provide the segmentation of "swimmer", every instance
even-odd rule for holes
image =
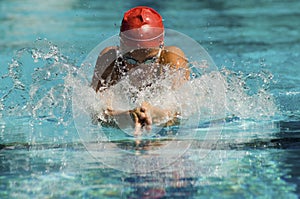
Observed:
[[[164,27],[161,15],[152,8],[144,6],[139,6],[129,10],[125,13],[121,24],[119,38],[120,36],[120,46],[114,46],[106,47],[100,54],[97,60],[92,81],[92,88],[97,92],[102,92],[119,82],[124,76],[128,75],[138,68],[142,68],[145,75],[155,77],[164,75],[166,65],[173,75],[172,86],[173,90],[177,88],[189,79],[190,73],[187,60],[182,50],[175,46],[164,46]],[[104,112],[107,117],[112,117],[117,118],[119,122],[129,117],[135,128],[134,136],[140,134],[142,129],[151,130],[152,124],[158,124],[164,121],[164,125],[168,126],[176,123],[177,117],[181,114],[174,110],[164,109],[152,105],[148,102],[143,102],[137,107],[131,110],[119,111],[108,107]],[[144,76],[135,79],[138,84]]]

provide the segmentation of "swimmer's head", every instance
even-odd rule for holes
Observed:
[[[120,31],[120,45],[122,50],[124,51],[143,48],[159,48],[163,44],[164,36],[164,28],[161,15],[153,9],[145,6],[138,6],[127,11],[124,15],[121,26]]]

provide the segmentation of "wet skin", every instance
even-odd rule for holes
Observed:
[[[189,76],[189,71],[184,53],[179,48],[171,46],[173,47],[165,47],[160,53],[158,49],[136,49],[123,54],[123,60],[125,63],[125,67],[123,72],[127,73],[135,70],[135,68],[141,64],[147,64],[155,62],[161,65],[168,65],[173,71],[181,70],[185,71],[178,78],[174,79],[174,88],[188,80]],[[134,135],[139,135],[143,129],[150,131],[151,127],[154,123],[159,123],[162,121],[167,121],[166,124],[174,123],[170,121],[179,114],[174,111],[160,108],[160,107],[153,106],[147,102],[143,102],[141,105],[132,110],[122,111],[114,110],[108,107],[105,111],[105,114],[110,117],[114,117],[118,120],[128,120],[129,117],[131,121],[126,121],[132,123],[135,128]],[[106,82],[105,88],[109,88],[109,86],[116,84],[120,79],[119,71],[116,71],[114,65],[117,58],[116,53],[116,47],[109,47],[104,49],[98,58],[95,69],[92,84],[92,86],[96,92],[101,92],[102,84],[97,73],[97,67],[108,66],[106,70],[101,75],[101,79],[109,79],[106,77],[110,76],[110,82]],[[157,55],[161,53],[159,57]],[[150,73],[145,75],[151,75]]]

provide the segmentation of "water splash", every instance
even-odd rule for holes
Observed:
[[[140,88],[134,84],[135,78],[125,78],[120,82],[103,93],[95,93],[90,85],[94,67],[93,63],[77,66],[75,61],[62,54],[57,46],[46,40],[37,40],[33,48],[25,48],[18,51],[9,65],[7,74],[2,77],[6,89],[2,91],[0,99],[0,119],[2,131],[9,135],[9,131],[5,131],[8,120],[18,117],[23,119],[12,123],[27,123],[25,130],[21,129],[23,137],[11,135],[10,142],[20,138],[21,142],[30,143],[30,147],[37,143],[49,143],[54,144],[67,142],[75,139],[66,137],[77,132],[83,132],[84,140],[79,140],[89,144],[87,149],[95,153],[94,157],[102,159],[108,165],[115,165],[116,162],[121,161],[126,165],[130,165],[134,167],[125,167],[119,168],[119,164],[115,167],[121,170],[127,169],[132,172],[138,162],[141,167],[136,172],[154,170],[172,162],[190,146],[189,141],[178,144],[175,140],[205,140],[209,142],[200,142],[199,158],[203,158],[209,152],[201,149],[211,149],[220,137],[222,127],[218,126],[218,121],[233,118],[252,120],[270,119],[277,111],[272,95],[267,92],[272,81],[272,75],[265,71],[257,73],[246,74],[225,69],[218,71],[210,71],[202,73],[192,69],[191,80],[187,82],[181,87],[174,91],[172,89],[172,75],[165,77],[155,77],[150,87]],[[142,159],[148,154],[134,154],[142,150],[128,150],[123,153],[130,154],[130,158],[121,155],[118,151],[123,151],[122,147],[128,147],[124,142],[121,147],[115,143],[121,140],[128,139],[115,130],[109,129],[99,133],[99,125],[93,124],[91,117],[94,112],[102,114],[108,103],[113,107],[126,110],[134,108],[144,100],[161,107],[175,107],[181,112],[185,122],[182,128],[182,135],[175,137],[179,134],[169,136],[174,142],[165,142],[165,145],[149,144],[154,149],[148,151],[153,159]],[[235,134],[236,139],[246,136],[243,133]],[[82,121],[81,125],[82,129],[78,129],[76,120]],[[196,67],[203,67],[202,61],[198,66],[196,62],[192,64]],[[156,165],[149,164],[143,160],[159,163]],[[80,111],[74,112],[74,102]],[[141,75],[144,70],[138,70],[137,76]],[[150,137],[154,135],[160,129],[152,128],[156,130]],[[145,86],[149,83],[146,79]],[[180,150],[171,151],[176,148]]]
[[[257,73],[249,73],[247,74],[240,71],[236,72],[228,70],[224,68],[221,72],[226,79],[227,85],[227,112],[228,116],[234,116],[238,117],[242,119],[250,119],[258,121],[263,119],[264,120],[269,120],[278,113],[278,110],[273,96],[269,91],[270,85],[272,84],[273,76],[270,72],[264,70]]]
[[[71,104],[71,86],[65,83],[68,76],[73,76],[76,72],[77,68],[73,65],[73,61],[67,57],[61,54],[58,47],[45,39],[43,40],[39,39],[34,44],[35,48],[24,48],[17,51],[8,67],[8,73],[1,78],[6,86],[6,92],[1,97],[2,115],[9,116],[29,116],[35,119],[48,120],[54,120],[59,123],[66,122],[70,122],[71,118],[70,106]]]
[[[101,102],[97,98],[89,86],[90,78],[90,74],[82,74],[82,70],[77,66],[73,60],[62,54],[57,46],[46,40],[39,39],[35,43],[35,48],[24,48],[19,50],[13,58],[8,68],[8,73],[1,78],[6,86],[2,92],[0,109],[2,117],[10,115],[15,116],[29,116],[38,120],[50,120],[58,124],[67,125],[72,122],[71,100],[72,96],[72,90],[76,84],[76,89],[81,89],[83,93],[83,97],[92,99],[87,101],[93,105],[92,109],[99,109]],[[194,79],[179,91],[180,95],[178,95],[184,102],[186,107],[192,104],[196,97],[201,103],[201,109],[204,119],[218,119],[216,118],[204,118],[210,112],[220,110],[220,98],[216,84],[223,84],[226,88],[226,115],[229,117],[238,117],[244,119],[251,119],[258,120],[271,117],[275,115],[277,110],[273,97],[268,91],[270,85],[273,77],[271,73],[264,71],[257,73],[244,74],[243,72],[235,72],[224,69],[219,73],[210,73]],[[152,98],[153,104],[161,104],[164,106],[174,106],[174,100],[169,96],[162,96],[160,92],[160,95],[164,100],[157,98]],[[111,90],[119,94],[127,87],[128,91],[132,92],[134,88],[123,82]],[[145,89],[134,102],[139,102],[150,96],[153,91]],[[125,107],[124,103],[120,104],[114,103],[122,108],[132,108],[134,104],[129,100],[126,105],[130,104],[130,107]],[[124,91],[123,95],[119,95],[120,100],[130,99]],[[168,86],[162,87],[159,88],[165,93],[169,88]],[[86,83],[80,87],[77,83],[82,82],[83,77]],[[93,66],[89,66],[89,71],[92,71]],[[106,95],[113,95],[111,92]],[[165,81],[164,85],[168,85]],[[192,111],[193,107],[188,111]]]

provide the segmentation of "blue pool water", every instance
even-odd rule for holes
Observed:
[[[144,1],[126,1],[117,3],[110,1],[81,1],[77,0],[57,1],[41,1],[1,0],[0,5],[0,78],[0,198],[298,198],[300,194],[299,156],[300,152],[300,66],[300,1],[295,1],[223,1],[164,1],[160,2]],[[194,39],[207,50],[228,83],[227,102],[227,116],[220,126],[216,126],[217,136],[207,136],[204,141],[200,135],[212,126],[203,123],[197,128],[184,129],[196,133],[190,148],[182,156],[167,167],[147,173],[127,173],[108,167],[88,152],[76,128],[72,111],[72,82],[69,77],[76,78],[78,70],[88,54],[100,42],[118,33],[120,21],[124,12],[134,6],[142,4],[151,6],[160,12],[164,19],[165,26],[185,34]],[[119,140],[120,145],[126,145],[125,140]]]

